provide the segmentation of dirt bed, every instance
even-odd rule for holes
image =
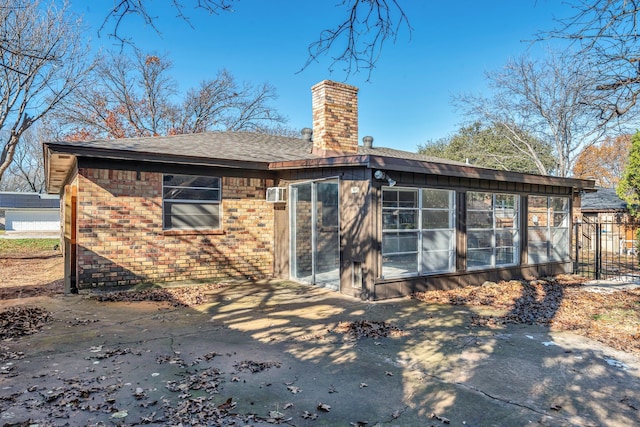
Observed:
[[[63,279],[64,271],[63,258],[60,252],[56,250],[40,251],[36,253],[4,255],[0,256],[0,299],[11,299],[31,296],[46,295],[63,291]]]

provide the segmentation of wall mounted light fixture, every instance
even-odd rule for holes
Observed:
[[[388,176],[386,172],[380,170],[376,170],[374,173],[374,177],[379,180],[387,180],[388,184],[388,185],[392,187],[396,185],[397,182],[390,177]]]

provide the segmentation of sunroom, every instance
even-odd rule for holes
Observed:
[[[393,152],[372,148],[363,155],[355,155],[332,161],[285,162],[271,165],[278,173],[279,187],[288,188],[290,196],[280,215],[276,214],[275,233],[284,237],[275,241],[276,276],[337,290],[343,293],[370,299],[382,299],[406,295],[416,291],[482,284],[486,281],[538,277],[572,272],[571,243],[572,209],[578,205],[581,192],[592,188],[592,181],[498,171],[461,164],[395,157]]]

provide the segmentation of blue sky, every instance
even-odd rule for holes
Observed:
[[[307,58],[307,47],[321,31],[334,25],[343,17],[340,0],[241,0],[236,3],[234,12],[211,15],[196,11],[190,14],[194,28],[176,18],[174,9],[161,7],[160,2],[169,4],[170,0],[147,1],[157,17],[158,33],[134,16],[127,18],[120,34],[132,37],[139,48],[168,54],[174,64],[172,75],[179,81],[180,89],[185,91],[224,68],[239,80],[256,84],[269,81],[278,91],[277,110],[289,120],[288,125],[295,129],[311,126],[311,86],[324,79],[340,81],[359,87],[359,136],[372,135],[376,145],[416,152],[419,144],[455,133],[464,119],[451,105],[451,95],[469,92],[478,93],[486,90],[484,72],[501,68],[510,57],[520,56],[529,49],[533,55],[543,47],[528,43],[537,31],[555,27],[554,18],[567,17],[571,10],[559,0],[460,0],[453,2],[418,0],[400,0],[413,28],[411,36],[403,29],[395,43],[386,45],[369,81],[366,71],[346,77],[338,65],[334,73],[329,73],[330,57],[321,57],[318,61],[299,73]],[[94,48],[120,48],[104,33],[98,38],[97,31],[112,3],[108,0],[72,0],[74,11],[83,16]],[[185,6],[196,1],[182,0]]]

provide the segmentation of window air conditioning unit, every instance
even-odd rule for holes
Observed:
[[[286,202],[286,188],[278,187],[268,187],[266,191],[266,201],[272,203],[282,203]]]

